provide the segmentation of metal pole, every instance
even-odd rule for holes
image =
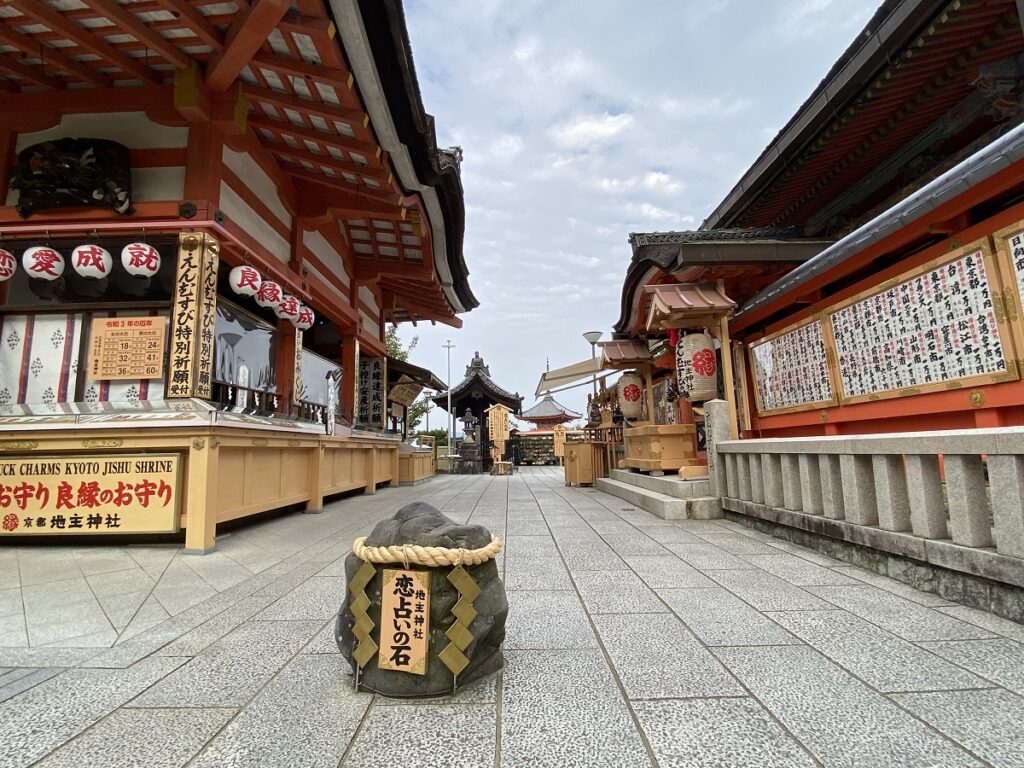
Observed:
[[[454,421],[452,414],[451,391],[451,350],[455,345],[452,344],[450,339],[446,339],[446,344],[442,346],[447,350],[448,355],[447,366],[447,377],[448,395],[447,399],[448,423],[448,457],[452,456],[453,438],[454,431],[453,426]]]
[[[593,383],[593,393],[595,400],[597,395],[597,376],[595,372]],[[592,350],[592,360],[596,358],[596,342],[591,342]]]

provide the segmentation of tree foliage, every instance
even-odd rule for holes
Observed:
[[[417,345],[419,340],[418,336],[413,337],[409,343],[408,347],[404,347],[398,333],[398,327],[395,325],[390,325],[386,330],[384,341],[387,355],[392,358],[404,362],[408,362],[411,353]]]

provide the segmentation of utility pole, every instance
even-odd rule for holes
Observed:
[[[447,399],[448,423],[448,455],[450,458],[453,454],[452,452],[454,432],[453,426],[454,422],[452,411],[451,394],[451,351],[455,346],[450,339],[446,339],[446,344],[442,346],[447,350],[448,355],[447,362],[447,379],[448,395]]]

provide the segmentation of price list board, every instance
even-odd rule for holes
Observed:
[[[836,402],[830,375],[821,320],[816,318],[793,328],[784,330],[750,346],[750,362],[759,414],[780,413],[832,405]]]
[[[851,303],[829,314],[829,329],[834,340],[842,402],[921,393],[927,389],[944,389],[949,382],[984,377],[993,382],[1010,378],[1000,327],[998,283],[986,262],[984,247],[962,253],[938,267],[922,268],[881,291],[854,299]]]
[[[133,317],[99,318],[93,320],[90,346],[89,375],[92,380],[124,380],[161,378],[164,374],[165,343],[166,337],[166,317]]]

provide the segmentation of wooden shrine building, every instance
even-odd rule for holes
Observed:
[[[521,413],[518,418],[533,424],[535,429],[542,430],[548,430],[559,424],[564,424],[582,418],[581,414],[572,411],[554,400],[553,396],[549,394],[544,396],[542,400],[529,409]]]
[[[179,533],[183,528],[187,552],[211,551],[219,523],[295,504],[319,511],[325,496],[400,482],[412,458],[388,423],[394,405],[407,406],[412,383],[387,371],[384,323],[426,321],[461,326],[458,315],[476,307],[462,253],[464,215],[459,150],[437,148],[433,121],[421,101],[402,9],[399,0],[140,0],[1,0],[0,5],[0,371],[0,460],[3,464],[2,537]]]
[[[1024,275],[1024,88],[1024,33],[1015,0],[887,0],[802,106],[697,231],[631,234],[633,255],[624,284],[616,337],[649,340],[671,336],[670,329],[688,315],[685,308],[652,321],[657,286],[713,286],[739,306],[728,320],[729,343],[716,352],[720,365],[728,358],[736,372],[734,391],[718,393],[738,403],[737,426],[745,436],[834,435],[1024,424],[1024,331],[1021,308]],[[658,362],[672,369],[672,356]]]
[[[520,414],[522,406],[522,397],[517,393],[512,393],[499,386],[491,377],[490,369],[477,351],[466,369],[463,381],[451,388],[451,401],[452,415],[457,419],[462,419],[468,411],[477,424],[477,434],[483,436],[480,448],[485,470],[490,468],[489,426],[487,422],[487,409],[496,404],[504,405],[514,415]],[[435,404],[444,410],[448,410],[448,393],[446,389],[433,398]]]

